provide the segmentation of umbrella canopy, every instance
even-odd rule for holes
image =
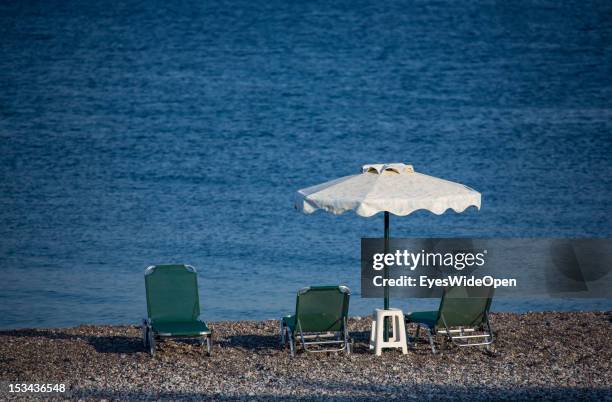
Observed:
[[[404,216],[421,209],[427,210],[439,215],[450,209],[460,213],[472,205],[480,209],[481,203],[481,194],[465,185],[415,172],[412,166],[401,163],[363,165],[361,174],[351,175],[299,190],[296,197],[296,208],[309,214],[320,209],[337,215],[353,209],[360,216],[369,217],[384,211],[384,252],[389,253],[389,213]],[[384,308],[389,309],[389,286],[384,287]],[[384,338],[388,339],[388,321],[385,320]],[[384,266],[384,279],[389,277],[388,267]]]
[[[351,175],[299,190],[297,194],[296,207],[306,213],[312,213],[320,209],[335,214],[340,214],[353,209],[359,216],[368,217],[384,211],[403,217],[419,209],[427,210],[439,215],[450,209],[460,213],[472,205],[480,209],[482,195],[474,190],[461,184],[415,172],[412,166],[400,163],[363,165],[361,174]]]

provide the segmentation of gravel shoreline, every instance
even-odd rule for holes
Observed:
[[[566,400],[585,399],[612,400],[612,312],[548,313],[492,313],[491,321],[497,335],[495,356],[486,355],[481,349],[451,347],[434,356],[423,341],[406,355],[391,350],[378,358],[368,351],[367,342],[370,318],[351,318],[349,326],[355,341],[353,354],[349,357],[339,354],[299,354],[293,359],[279,346],[277,321],[214,322],[214,354],[209,357],[202,355],[200,344],[184,341],[165,341],[153,359],[143,349],[138,326],[83,326],[60,329],[31,329],[0,331],[0,399],[19,399],[39,397],[47,399],[176,399],[265,400],[298,399],[371,400],[394,398],[403,400],[464,399],[468,400],[533,399]],[[8,383],[65,383],[68,390],[62,394],[8,394]]]

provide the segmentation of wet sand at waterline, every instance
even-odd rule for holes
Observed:
[[[8,383],[65,383],[67,390],[65,394],[39,394],[43,398],[130,399],[306,399],[375,400],[382,398],[396,398],[404,400],[452,399],[532,399],[573,400],[579,398],[612,400],[612,312],[555,313],[493,313],[491,319],[497,337],[495,355],[486,354],[482,349],[447,346],[434,356],[423,340],[404,356],[398,351],[390,351],[377,358],[367,348],[371,318],[353,317],[349,322],[351,334],[355,340],[352,355],[299,353],[294,359],[279,346],[278,321],[212,322],[215,343],[212,357],[204,355],[199,344],[188,341],[167,341],[160,343],[155,357],[151,358],[144,349],[138,326],[83,326],[61,329],[25,329],[0,332],[0,399],[23,399],[25,395],[8,394]]]

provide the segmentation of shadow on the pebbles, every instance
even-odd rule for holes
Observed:
[[[103,336],[101,337],[91,336],[87,338],[88,342],[100,353],[115,353],[126,354],[143,352],[144,348],[142,340],[138,338],[122,336]]]
[[[372,351],[369,346],[370,340],[370,332],[366,331],[356,331],[354,332],[350,332],[350,336],[353,341],[352,353],[357,355],[364,354],[371,355]],[[408,338],[408,349],[409,353],[415,356],[421,356],[434,358],[430,346],[429,341],[424,336],[416,340],[409,333]],[[435,341],[436,348],[438,355],[450,355],[459,354],[463,348],[461,348],[448,342],[443,342],[439,337]],[[474,353],[478,352],[489,357],[495,357],[495,354],[488,353],[485,348],[471,348],[471,352]],[[397,351],[388,350],[386,352],[394,353]]]
[[[100,389],[89,390],[83,390],[73,391],[70,396],[71,399],[78,399],[82,398],[87,400],[92,399],[123,400],[171,400],[208,401],[212,400],[233,401],[300,401],[323,400],[322,398],[281,396],[266,394],[240,395],[217,393],[179,392],[181,391],[169,392],[145,392],[127,391],[123,392],[119,391]],[[354,401],[354,398],[334,398],[334,400],[349,400]]]
[[[277,335],[237,335],[233,336],[230,336],[216,340],[217,344],[227,347],[238,347],[251,350],[272,349],[282,349],[280,342],[280,337]],[[369,339],[369,332],[351,332],[350,337],[356,342],[360,342],[366,344],[365,349],[367,349],[367,342]],[[359,349],[362,349],[361,344]]]
[[[113,336],[80,335],[43,329],[25,329],[23,330],[18,330],[4,331],[0,332],[0,336],[22,337],[35,338],[39,337],[51,340],[67,340],[76,341],[80,340],[88,343],[95,348],[98,353],[114,353],[121,354],[140,353],[144,351],[144,347],[141,339],[139,338],[120,335]]]
[[[279,337],[270,335],[237,335],[233,336],[230,336],[217,340],[217,344],[229,347],[239,347],[252,350],[279,348]]]
[[[552,387],[534,386],[499,386],[495,384],[458,386],[446,384],[377,384],[370,382],[363,383],[347,382],[323,381],[303,381],[302,386],[318,390],[333,395],[339,392],[340,398],[333,397],[334,400],[379,400],[389,396],[406,400],[464,400],[468,401],[487,400],[538,400],[543,398],[555,400],[565,400],[572,401],[578,399],[604,400],[611,396],[610,389],[579,387],[564,387],[556,386]],[[341,394],[346,394],[348,390],[352,396],[346,397]]]
[[[356,341],[368,341],[370,338],[370,332],[368,331],[350,331],[348,336]]]
[[[322,401],[326,400],[343,401],[379,401],[386,398],[391,398],[409,401],[436,400],[484,401],[493,400],[534,400],[547,399],[563,401],[572,401],[578,399],[606,400],[612,395],[610,389],[578,387],[569,387],[517,386],[509,387],[490,385],[467,386],[440,384],[384,384],[345,382],[327,381],[323,380],[318,382],[308,381],[301,382],[301,386],[312,391],[304,396],[296,396],[281,392],[279,394],[267,393],[236,394],[185,392],[178,391],[158,392],[119,391],[99,389],[78,390],[72,393],[71,398],[132,400],[138,399],[173,400],[230,400],[234,401],[247,400],[270,401]]]

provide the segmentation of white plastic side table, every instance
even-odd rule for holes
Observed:
[[[383,348],[401,348],[403,354],[407,354],[407,341],[404,317],[402,310],[395,308],[391,308],[387,310],[381,309],[376,309],[373,313],[373,320],[371,329],[370,344],[370,349],[374,349],[377,356],[381,356]],[[387,341],[384,341],[384,321],[385,317],[390,317],[388,318],[391,328],[392,334]]]

